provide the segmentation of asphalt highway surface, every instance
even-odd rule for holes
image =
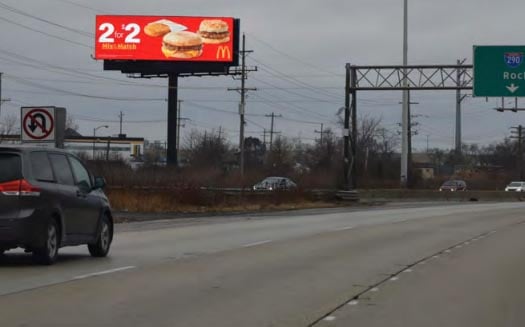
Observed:
[[[451,205],[414,205],[407,207],[317,210],[227,217],[217,217],[124,224],[118,226],[110,257],[103,259],[90,258],[85,247],[63,248],[57,265],[46,267],[32,265],[30,256],[19,251],[12,251],[0,260],[0,326],[324,326],[525,326],[525,236],[525,204],[515,203],[471,203]]]

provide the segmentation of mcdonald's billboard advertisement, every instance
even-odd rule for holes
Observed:
[[[96,18],[95,59],[99,60],[162,61],[204,62],[211,62],[228,64],[234,62],[235,52],[234,42],[238,39],[234,25],[234,18],[228,17],[199,17],[177,16],[131,16],[109,15],[98,15]]]

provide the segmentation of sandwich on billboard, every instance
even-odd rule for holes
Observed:
[[[230,63],[234,61],[234,18],[228,17],[198,17],[176,16],[136,16],[98,15],[96,19],[95,58],[102,60],[130,60],[215,62]]]

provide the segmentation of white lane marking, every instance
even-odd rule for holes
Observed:
[[[418,263],[421,265],[425,265],[426,263],[426,261],[422,261]]]
[[[359,302],[356,300],[352,300],[348,302],[348,305],[354,306],[358,304]]]
[[[379,290],[379,288],[377,287],[372,288],[370,291],[373,292],[378,292]]]
[[[127,267],[122,267],[108,270],[104,271],[97,272],[73,277],[73,280],[77,280],[82,279],[99,276],[109,274],[132,269],[136,268],[136,266],[125,266]]]
[[[463,243],[466,245],[470,245],[470,242],[466,241],[468,242]]]
[[[337,318],[334,316],[328,316],[326,317],[322,320],[329,321],[333,321]]]
[[[449,249],[448,249],[443,252],[447,253],[449,253],[453,252]]]
[[[400,278],[396,276],[395,276],[391,278],[390,277],[390,281],[396,281]]]
[[[260,245],[272,242],[272,240],[263,240],[265,241],[261,241],[247,244],[243,245],[243,247],[251,247]]]
[[[413,272],[413,270],[409,268],[409,269],[404,270],[403,272],[405,273],[409,273]]]
[[[441,256],[438,255],[435,255],[431,258],[436,259],[437,259]]]
[[[344,227],[335,229],[335,231],[340,231],[349,230],[355,228],[352,226],[346,226],[348,227]]]

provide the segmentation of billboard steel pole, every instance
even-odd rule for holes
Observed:
[[[178,122],[177,118],[178,104],[178,74],[174,73],[170,73],[168,77],[168,103],[167,126],[167,163],[169,166],[173,166],[177,167],[178,163],[177,152],[177,138]]]

